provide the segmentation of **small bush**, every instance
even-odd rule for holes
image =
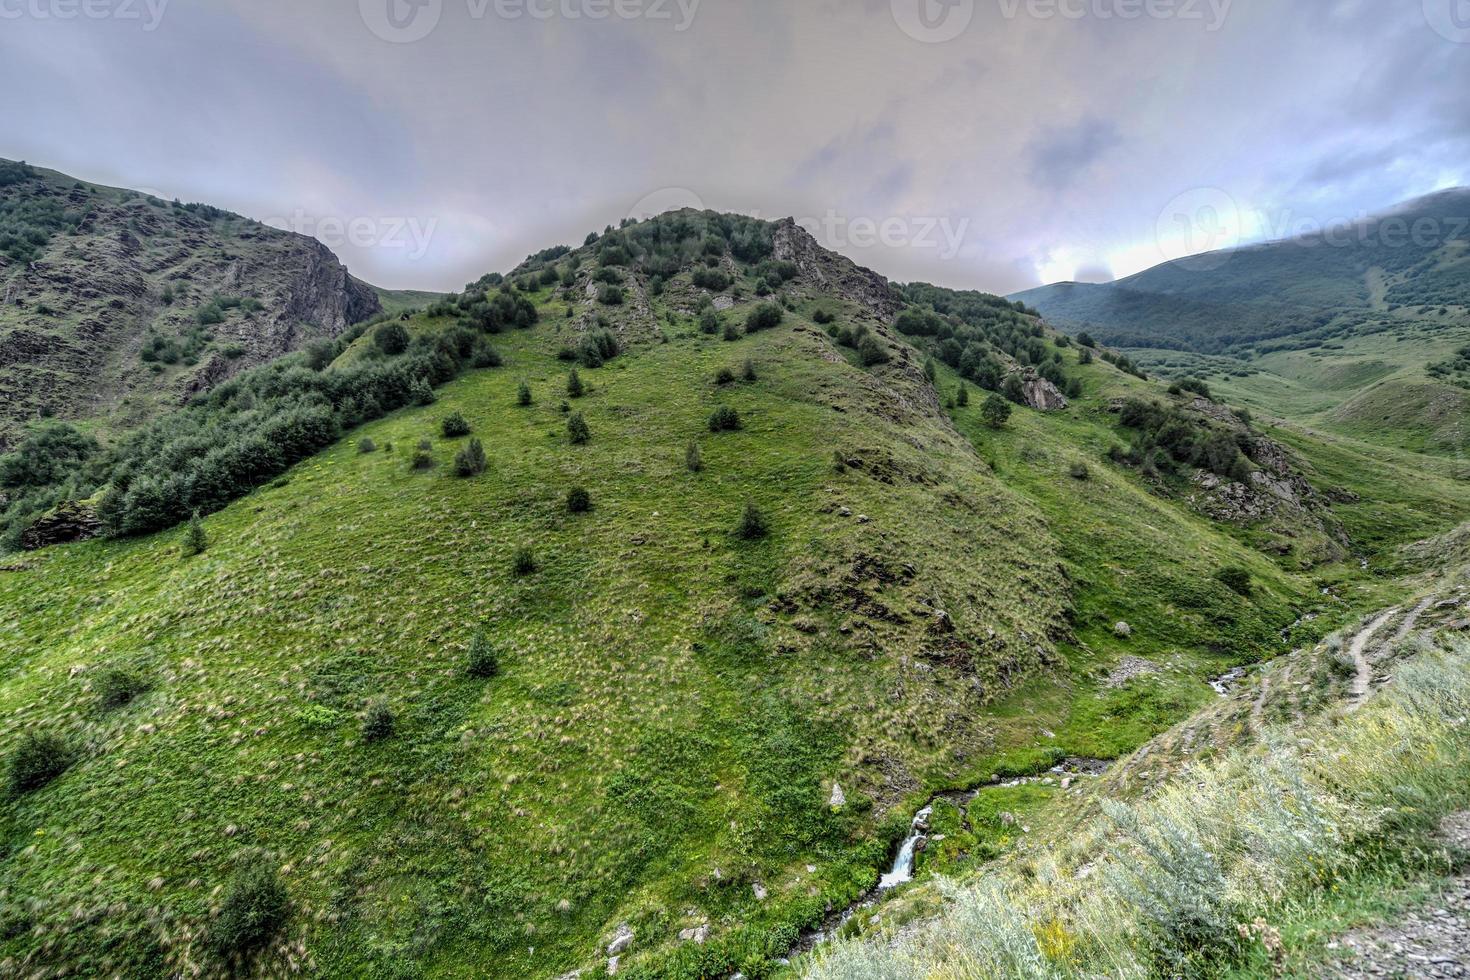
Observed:
[[[756,540],[766,537],[769,532],[769,525],[765,516],[753,501],[748,500],[745,505],[740,519],[736,527],[736,536],[744,540]]]
[[[518,384],[517,395],[517,404],[521,407],[530,407],[533,403],[533,394],[528,382],[523,380]]]
[[[1070,476],[1074,479],[1081,481],[1090,480],[1091,472],[1087,464],[1079,461],[1072,463],[1069,469]]]
[[[982,419],[987,426],[996,429],[1003,427],[1012,414],[1011,404],[999,395],[991,394],[982,405],[981,410]]]
[[[184,554],[191,557],[203,553],[208,547],[208,538],[197,510],[191,517],[185,530],[181,547]]]
[[[582,514],[591,510],[592,504],[590,493],[585,488],[578,486],[569,490],[566,496],[566,509],[573,514]]]
[[[360,454],[371,454],[375,452],[377,447],[374,441],[370,438],[364,437],[358,441],[358,450]]]
[[[758,375],[752,360],[746,359],[743,364],[741,376],[744,381],[748,383],[752,383],[758,380]]]
[[[624,302],[624,292],[620,286],[610,285],[603,285],[599,290],[597,296],[598,302],[607,306],[621,306]]]
[[[581,412],[576,412],[569,417],[567,427],[569,441],[574,445],[584,445],[590,441],[590,430],[584,416]]]
[[[383,702],[375,702],[368,707],[363,722],[361,732],[362,738],[365,743],[375,743],[391,737],[394,732],[396,724],[395,716],[389,707]]]
[[[585,393],[585,388],[578,372],[574,368],[568,375],[566,388],[568,397],[573,398],[581,398]]]
[[[732,371],[728,368],[722,368],[717,371],[714,379],[716,384],[722,386],[732,384],[735,378]]]
[[[405,328],[399,322],[391,321],[379,325],[374,331],[373,336],[374,345],[383,353],[392,356],[402,354],[408,347],[409,337]]]
[[[780,305],[773,303],[765,303],[756,307],[748,316],[746,322],[746,333],[753,333],[778,326],[784,320],[784,310]]]
[[[415,451],[411,459],[411,468],[414,470],[427,470],[433,468],[434,464],[434,460],[432,454],[424,450],[420,449]]]
[[[499,662],[497,652],[483,633],[476,633],[471,641],[466,664],[466,673],[472,677],[486,679],[493,677],[499,672]]]
[[[467,420],[458,412],[454,412],[444,418],[441,423],[441,433],[446,438],[459,438],[469,435],[472,430]]]
[[[869,367],[887,363],[890,359],[887,349],[878,338],[870,334],[862,339],[858,347],[859,359],[863,366]]]
[[[468,444],[457,453],[454,461],[455,473],[462,478],[468,478],[480,475],[484,472],[487,466],[487,458],[481,441],[477,438],[471,438]]]
[[[69,744],[61,737],[47,733],[28,732],[22,736],[7,763],[7,788],[13,797],[34,791],[50,783],[68,769],[76,758]]]
[[[697,441],[691,441],[686,445],[685,460],[685,467],[691,472],[701,472],[704,468],[704,464],[700,447]]]
[[[532,574],[537,570],[537,563],[532,549],[526,545],[517,549],[513,556],[512,563],[512,571],[515,576],[522,577]]]
[[[1229,589],[1244,597],[1249,597],[1253,591],[1252,576],[1248,570],[1239,566],[1228,566],[1220,569],[1215,573],[1215,578]]]
[[[730,342],[739,340],[742,335],[739,326],[732,321],[725,324],[723,330],[723,340]]]
[[[814,312],[813,317],[814,322],[819,325],[825,325],[833,323],[835,319],[834,315],[825,309],[819,309]]]
[[[274,868],[262,860],[252,863],[235,874],[222,902],[220,912],[209,928],[209,942],[219,956],[226,959],[237,959],[264,947],[283,927],[289,916],[289,897]]]
[[[708,426],[711,432],[717,433],[731,431],[736,431],[742,428],[742,423],[738,411],[728,406],[721,406],[714,411],[709,419]]]
[[[970,400],[969,387],[962,382],[956,393],[954,400],[955,405],[959,407],[968,407]]]
[[[419,406],[426,406],[432,404],[437,400],[430,383],[424,377],[414,378],[410,385],[410,396],[413,403]]]
[[[99,707],[104,711],[112,711],[128,705],[148,690],[148,683],[137,675],[120,668],[110,667],[98,670],[92,684],[92,689],[97,698]]]
[[[719,333],[721,328],[721,323],[719,317],[712,308],[704,311],[700,316],[699,321],[699,325],[701,332],[707,335],[714,335]]]

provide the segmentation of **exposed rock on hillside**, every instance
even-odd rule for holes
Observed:
[[[53,545],[90,539],[102,534],[103,526],[90,504],[69,502],[59,506],[34,522],[22,535],[21,545],[24,550],[36,550]]]
[[[820,245],[812,235],[789,217],[774,224],[774,257],[781,261],[789,261],[797,265],[799,282],[837,298],[857,304],[875,317],[886,321],[898,313],[903,305],[885,278]]]
[[[380,309],[373,289],[353,279],[329,249],[313,239],[288,233],[212,208],[171,204],[130,192],[85,184],[49,171],[31,169],[27,177],[0,188],[0,208],[50,215],[49,238],[24,262],[13,257],[0,268],[0,444],[28,420],[46,411],[64,419],[106,415],[114,425],[135,423],[210,388],[243,369],[297,350],[315,338],[332,337]],[[223,297],[217,316],[206,308]]]

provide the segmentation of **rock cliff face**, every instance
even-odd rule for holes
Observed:
[[[329,249],[311,238],[280,231],[210,207],[171,204],[131,192],[86,184],[49,171],[11,167],[11,181],[0,188],[0,212],[35,222],[41,242],[27,254],[0,255],[0,449],[26,421],[46,413],[65,419],[102,418],[109,427],[124,428],[163,411],[245,369],[297,349],[315,339],[334,336],[380,309],[375,291],[352,278]]]
[[[799,279],[805,284],[819,291],[853,302],[866,309],[877,319],[888,321],[904,307],[886,278],[820,245],[812,235],[789,217],[775,223],[773,236],[774,256],[777,260],[794,262],[798,269]]]

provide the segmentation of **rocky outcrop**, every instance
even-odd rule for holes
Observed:
[[[1023,395],[1028,406],[1033,409],[1043,411],[1058,411],[1066,409],[1069,404],[1068,400],[1052,382],[1033,374],[1027,377],[1022,384]]]
[[[54,234],[33,261],[0,268],[0,384],[0,440],[13,435],[25,421],[46,413],[65,419],[108,416],[113,425],[127,426],[216,385],[243,370],[303,347],[314,339],[335,336],[381,309],[375,291],[351,277],[333,253],[322,243],[213,209],[170,204],[128,192],[82,184],[49,171],[35,170],[30,178],[0,189],[0,197],[77,215],[75,229]],[[218,296],[249,301],[226,309],[216,323],[202,322],[200,313]]]
[[[814,237],[790,217],[775,223],[773,229],[774,259],[795,263],[798,270],[798,279],[806,285],[835,297],[855,303],[880,320],[887,320],[897,315],[903,306],[887,279],[820,245]]]
[[[90,505],[77,502],[69,502],[61,505],[39,518],[24,531],[21,538],[21,547],[29,552],[54,545],[86,540],[99,536],[103,530],[102,523]]]

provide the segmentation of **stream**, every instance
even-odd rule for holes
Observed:
[[[1060,781],[1058,777],[1074,780],[1080,776],[1098,776],[1106,772],[1112,761],[1069,757],[1044,775],[1019,777],[990,783],[969,791],[947,791],[935,795],[914,816],[908,833],[899,846],[889,871],[881,876],[878,884],[846,908],[829,913],[819,926],[803,932],[787,957],[810,951],[831,939],[846,922],[859,912],[874,907],[889,892],[913,881],[916,857],[929,841],[929,823],[935,806],[942,801],[950,802],[959,809],[962,822],[967,830],[971,825],[967,806],[987,790],[1042,782],[1049,779]]]

